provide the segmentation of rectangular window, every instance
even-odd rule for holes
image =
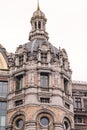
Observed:
[[[83,118],[81,117],[77,117],[77,123],[83,123]]]
[[[19,75],[21,76],[16,77],[16,91],[22,89],[23,83],[23,75]]]
[[[6,99],[7,95],[8,83],[9,82],[0,81],[0,97],[5,97]]]
[[[23,61],[24,57],[25,56],[21,55],[19,57],[19,65],[22,66],[23,65]]]
[[[70,109],[70,105],[69,104],[65,102],[65,107],[68,109]]]
[[[75,105],[76,109],[81,110],[81,98],[76,97],[75,100]]]
[[[47,73],[41,73],[40,76],[40,83],[41,87],[48,88],[49,86],[49,74]]]
[[[41,53],[41,62],[43,63],[47,63],[47,53]]]
[[[50,98],[40,98],[40,102],[43,103],[50,103]]]
[[[23,104],[23,100],[17,100],[19,101],[15,101],[15,106],[18,106]]]

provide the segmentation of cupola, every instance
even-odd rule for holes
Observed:
[[[39,39],[48,40],[48,33],[44,30],[46,30],[45,27],[47,19],[46,18],[44,13],[40,10],[39,4],[38,2],[37,10],[34,12],[30,22],[31,22],[32,30],[30,31],[29,38],[30,42],[31,41],[35,39]]]

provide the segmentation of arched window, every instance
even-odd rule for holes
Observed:
[[[68,118],[64,118],[64,120],[63,124],[64,130],[70,130],[71,126],[70,122]]]
[[[40,124],[45,127],[48,126],[49,126],[50,120],[49,118],[45,116],[46,117],[42,116],[40,119]]]
[[[68,130],[69,124],[68,126],[68,122],[65,121],[64,124],[64,130]]]
[[[54,130],[54,122],[53,118],[50,114],[46,113],[42,113],[38,115],[36,121],[37,119],[37,129],[35,130],[45,130],[43,129],[48,130]]]
[[[23,119],[20,118],[16,120],[15,122],[15,126],[18,130],[19,129],[23,128],[23,123],[24,125]]]
[[[35,29],[37,29],[37,22],[35,22]]]
[[[23,115],[19,115],[15,117],[12,124],[13,128],[12,130],[24,130],[24,124],[25,120],[24,122],[24,116]]]
[[[41,29],[41,23],[42,22],[38,21],[38,29]]]

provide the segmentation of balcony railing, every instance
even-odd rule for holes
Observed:
[[[74,108],[74,111],[79,112],[87,112],[87,108]]]

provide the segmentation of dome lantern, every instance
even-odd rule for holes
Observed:
[[[31,23],[32,29],[29,35],[29,39],[30,41],[36,39],[41,39],[48,40],[48,34],[45,30],[45,27],[47,19],[46,19],[45,15],[40,9],[39,3],[38,1],[37,9],[33,14],[32,18],[31,19]]]

